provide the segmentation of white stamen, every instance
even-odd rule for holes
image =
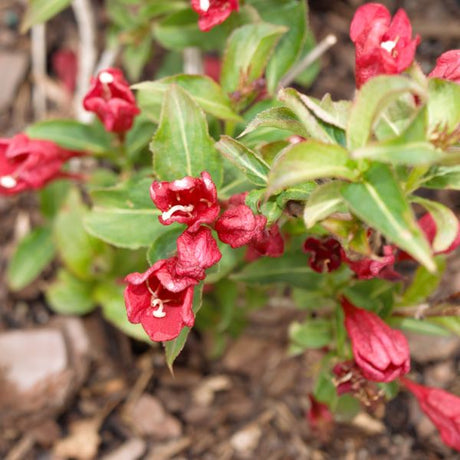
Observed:
[[[180,205],[174,205],[176,206],[172,206],[169,210],[162,213],[162,220],[166,220],[170,219],[173,214],[178,211],[181,211],[185,213],[190,213],[194,209],[193,205],[184,205],[186,206]]]
[[[158,309],[152,311],[152,315],[157,318],[163,318],[166,316],[166,312],[164,312],[163,307],[164,309],[163,301],[160,299],[156,298],[152,298],[151,303],[151,307],[153,308],[158,307]]]
[[[200,9],[205,12],[207,12],[210,6],[210,0],[200,0]]]
[[[14,188],[17,184],[17,182],[15,178],[11,176],[3,176],[1,177],[0,178],[0,185],[5,188],[9,189],[10,188]]]
[[[383,42],[380,45],[381,47],[390,53],[392,53],[392,52],[396,45],[396,41],[392,41],[391,40]]]
[[[101,72],[99,76],[99,79],[101,83],[106,84],[113,83],[114,79],[113,75],[108,72]]]

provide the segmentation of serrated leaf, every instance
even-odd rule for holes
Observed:
[[[363,182],[344,185],[342,189],[342,195],[353,212],[366,223],[380,232],[391,241],[410,254],[430,271],[436,271],[436,266],[432,257],[430,246],[423,233],[417,224],[412,211],[391,171],[386,165],[374,163],[364,175]]]
[[[242,118],[232,109],[229,97],[222,91],[221,87],[210,78],[206,76],[198,75],[175,75],[151,82],[142,82],[132,86],[137,92],[138,101],[143,113],[153,120],[158,121],[160,116],[161,106],[164,96],[170,85],[174,83],[186,90],[195,102],[206,112],[220,119],[229,120],[239,122]]]
[[[318,186],[311,194],[304,209],[304,219],[306,227],[309,228],[313,227],[316,223],[329,216],[331,214],[343,210],[344,204],[343,198],[341,194],[341,188],[345,183],[341,181],[334,181]]]
[[[228,136],[221,136],[220,140],[215,145],[215,146],[219,152],[239,169],[247,178],[250,181],[256,185],[261,186],[265,186],[267,182],[267,175],[269,171],[268,165],[254,152],[241,143]]]
[[[209,135],[205,116],[201,109],[193,100],[184,89],[176,84],[172,84],[165,94],[160,123],[150,145],[153,157],[154,172],[160,180],[170,181],[182,178],[186,175],[198,177],[202,171],[208,171],[218,188],[221,183],[223,172],[221,159],[214,147],[214,141]]]
[[[26,134],[32,138],[48,140],[52,141],[64,148],[77,151],[86,151],[96,155],[105,153],[111,151],[112,147],[111,142],[111,135],[105,131],[102,125],[98,123],[91,125],[84,124],[75,120],[56,119],[39,122],[29,126],[26,130]]]
[[[329,178],[333,177],[354,180],[357,176],[358,172],[354,166],[354,162],[350,159],[347,151],[343,148],[337,145],[327,144],[312,140],[308,140],[288,147],[280,153],[278,157],[274,160],[268,179],[268,193],[273,193],[290,186],[307,181],[313,180],[324,177]]]
[[[34,280],[53,259],[56,251],[51,235],[51,229],[47,227],[37,227],[22,239],[17,246],[8,266],[7,271],[7,279],[9,287],[15,291],[22,289]]]
[[[21,32],[24,33],[32,26],[45,22],[53,17],[70,5],[71,0],[28,0],[28,4],[21,26]]]
[[[235,30],[228,39],[223,62],[221,76],[221,83],[224,90],[230,93],[247,86],[252,82],[263,75],[267,63],[275,46],[280,38],[287,30],[285,27],[272,25],[267,23],[258,23],[256,24],[247,24]]]
[[[322,100],[317,100],[316,98],[308,96],[304,94],[299,94],[300,99],[305,105],[314,115],[325,123],[332,125],[343,130],[346,130],[349,115],[351,107],[351,102],[343,100],[341,101],[333,101],[328,93],[325,95]]]

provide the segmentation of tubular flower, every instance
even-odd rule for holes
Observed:
[[[224,22],[230,15],[233,10],[238,11],[239,7],[239,3],[238,0],[191,0],[191,7],[200,15],[198,24],[201,31],[208,31],[214,27]]]
[[[433,77],[440,78],[447,80],[453,81],[460,84],[460,49],[455,50],[451,50],[444,53],[437,59],[435,67],[429,75],[429,77]]]
[[[201,224],[212,223],[217,217],[220,209],[217,199],[217,191],[209,173],[203,171],[200,178],[196,178],[188,176],[181,179],[170,182],[164,182],[156,181],[152,183],[150,190],[151,199],[162,213],[159,217],[160,222],[164,225],[169,225],[174,222],[182,223],[188,225],[188,231],[193,232],[197,231]]]
[[[49,182],[55,179],[65,177],[74,177],[62,171],[62,167],[65,162],[72,157],[80,155],[82,153],[65,150],[50,141],[31,139],[22,133],[10,138],[0,139],[0,195],[12,195],[26,190],[42,188]]]
[[[180,276],[188,276],[200,280],[205,279],[205,270],[215,264],[221,259],[222,255],[212,234],[210,228],[201,226],[196,233],[185,232],[177,239],[177,258],[176,273]]]
[[[91,80],[91,86],[88,92],[83,99],[83,106],[87,111],[94,112],[104,125],[107,131],[119,133],[123,133],[129,130],[132,126],[134,118],[140,111],[136,104],[135,98],[129,86],[122,73],[119,69],[112,68],[108,68],[99,72],[97,76]]]
[[[420,41],[419,35],[412,39],[412,26],[404,10],[398,10],[393,19],[385,6],[375,3],[368,3],[357,9],[350,26],[350,37],[355,45],[355,60],[356,66],[355,71],[357,87],[361,87],[368,79],[381,74],[398,74],[408,68],[414,60],[415,50]]]
[[[443,442],[454,449],[460,452],[460,398],[439,388],[422,386],[406,378],[402,378],[401,382],[414,394],[418,401],[422,410],[430,419],[439,431]]]
[[[194,323],[194,315],[192,310],[193,296],[193,287],[190,282],[194,282],[193,279],[176,279],[174,272],[175,259],[159,260],[144,273],[131,273],[124,279],[128,284],[125,290],[124,296],[128,319],[131,323],[141,323],[145,331],[153,341],[167,341],[176,338],[184,326],[192,327]]]
[[[251,261],[263,256],[274,257],[280,257],[284,252],[284,241],[277,224],[273,224],[270,228],[264,228],[254,236],[248,245],[248,250],[246,254],[246,260]]]
[[[233,248],[237,248],[247,244],[259,233],[260,233],[266,224],[266,220],[265,216],[259,215],[255,215],[247,205],[243,204],[231,207],[222,214],[216,222],[215,226],[219,239]]]
[[[339,268],[342,260],[341,251],[341,246],[339,242],[333,238],[329,238],[325,240],[321,240],[311,237],[304,242],[303,249],[305,253],[311,253],[309,260],[309,266],[315,271],[319,273],[327,272],[331,272]]]
[[[392,329],[374,313],[354,306],[346,298],[342,298],[341,302],[345,317],[345,327],[351,340],[354,358],[364,377],[374,382],[390,382],[410,371],[410,355],[407,340],[400,331]]]

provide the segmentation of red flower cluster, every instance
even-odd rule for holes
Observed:
[[[50,141],[31,139],[24,134],[19,134],[10,139],[6,138],[0,139],[0,194],[5,195],[12,195],[27,190],[43,188],[49,182],[57,178],[70,177],[76,177],[62,171],[62,167],[65,162],[72,157],[82,154],[78,152],[65,150]]]
[[[418,401],[422,410],[430,419],[440,432],[443,442],[454,449],[460,452],[460,397],[456,396],[441,389],[433,387],[426,387],[418,384],[406,378],[401,378],[401,382],[414,394]]]
[[[440,78],[447,80],[453,81],[460,84],[460,49],[458,50],[451,50],[444,53],[437,59],[435,67],[429,75],[429,77],[433,77]]]
[[[345,326],[352,343],[352,349],[355,361],[360,368],[364,377],[374,382],[390,382],[401,376],[405,375],[410,369],[410,354],[407,340],[401,332],[391,328],[378,316],[374,313],[354,306],[345,297],[341,301],[345,317]]]
[[[239,3],[238,0],[191,0],[191,7],[200,15],[198,24],[201,31],[208,31],[214,27],[224,22],[230,15],[233,10],[238,11],[239,7]]]
[[[412,40],[412,26],[404,10],[399,9],[393,19],[385,6],[375,3],[368,3],[358,8],[353,18],[350,28],[350,37],[355,45],[355,57],[356,67],[355,71],[357,87],[361,87],[368,79],[381,74],[398,74],[408,68],[414,60],[415,50],[420,40],[418,35]]]
[[[119,133],[123,133],[129,130],[132,126],[134,118],[140,111],[136,104],[135,98],[129,86],[122,73],[119,69],[109,68],[99,72],[97,76],[91,80],[91,86],[83,101],[84,108],[90,112],[94,112],[104,125],[107,131]]]

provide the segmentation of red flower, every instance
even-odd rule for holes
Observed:
[[[150,196],[155,205],[163,212],[159,219],[163,225],[169,225],[174,222],[186,224],[191,232],[197,231],[201,224],[212,223],[217,217],[220,209],[217,199],[217,191],[209,173],[203,171],[200,178],[195,178],[188,176],[181,179],[170,182],[164,182],[156,181],[152,183],[150,190]]]
[[[99,72],[97,76],[91,80],[91,86],[83,101],[84,108],[89,111],[94,112],[104,125],[107,131],[119,133],[123,133],[129,130],[132,126],[134,117],[140,113],[133,94],[129,87],[128,83],[119,69],[109,68]]]
[[[390,382],[410,371],[410,355],[407,340],[400,331],[392,329],[381,319],[376,314],[352,305],[345,297],[341,301],[345,317],[345,326],[352,343],[352,349],[355,361],[360,368],[364,377],[372,381],[381,382]]]
[[[375,3],[369,3],[359,7],[355,14],[350,27],[350,37],[355,45],[356,76],[357,88],[361,87],[368,79],[381,74],[396,74],[400,73],[409,67],[414,59],[415,50],[420,40],[418,35],[412,40],[412,26],[404,10],[399,9],[393,19],[385,6]]]
[[[433,77],[440,78],[448,80],[453,81],[460,84],[460,49],[458,50],[451,50],[444,53],[437,59],[435,67],[429,75],[429,77]]]
[[[246,254],[246,258],[249,262],[262,256],[275,257],[280,257],[284,252],[284,241],[280,232],[277,224],[273,224],[270,228],[264,228],[254,236],[248,245],[248,250]]]
[[[175,259],[159,260],[144,273],[131,273],[124,279],[128,283],[124,295],[128,318],[131,323],[141,323],[144,329],[153,341],[164,341],[171,340],[177,337],[184,326],[192,327],[194,323],[194,315],[192,310],[193,296],[193,286],[185,279],[176,279],[174,271]]]
[[[22,133],[8,139],[0,139],[0,194],[5,195],[9,195],[32,189],[40,189],[53,179],[65,177],[74,177],[62,171],[63,164],[71,157],[81,155],[81,153],[65,150],[50,141],[31,139]]]
[[[213,79],[214,81],[219,82],[220,78],[222,63],[221,59],[218,57],[210,55],[205,55],[203,65],[204,63],[204,74],[209,77]]]
[[[213,237],[210,229],[206,227],[200,227],[196,233],[192,233],[187,231],[180,236],[177,241],[177,260],[176,273],[180,276],[188,276],[200,280],[205,279],[205,270],[218,262],[222,256],[215,240]]]
[[[233,206],[223,213],[216,222],[215,226],[219,239],[233,248],[237,248],[247,244],[263,229],[266,223],[266,218],[262,215],[255,215],[248,206],[241,204],[242,205]]]
[[[401,378],[401,382],[414,394],[418,401],[422,410],[430,419],[440,432],[443,442],[454,449],[460,452],[460,397],[456,396],[441,389],[433,387],[425,387],[405,378]]]
[[[78,71],[78,62],[77,57],[74,51],[67,49],[62,49],[54,53],[52,57],[52,67],[58,78],[63,84],[67,91],[72,94],[75,90],[76,84],[76,78]]]
[[[238,12],[239,6],[238,0],[191,0],[191,6],[200,16],[198,24],[201,31],[209,31],[209,30],[225,21],[234,9]]]
[[[323,440],[327,439],[333,427],[334,419],[332,414],[329,408],[326,404],[320,402],[311,394],[308,395],[310,403],[310,407],[307,413],[307,420],[312,430],[318,434]]]
[[[334,271],[340,267],[342,259],[341,252],[341,246],[339,242],[333,238],[329,238],[324,240],[320,240],[316,238],[311,237],[306,239],[303,246],[304,252],[311,253],[309,260],[309,266],[315,271],[319,273]]]

